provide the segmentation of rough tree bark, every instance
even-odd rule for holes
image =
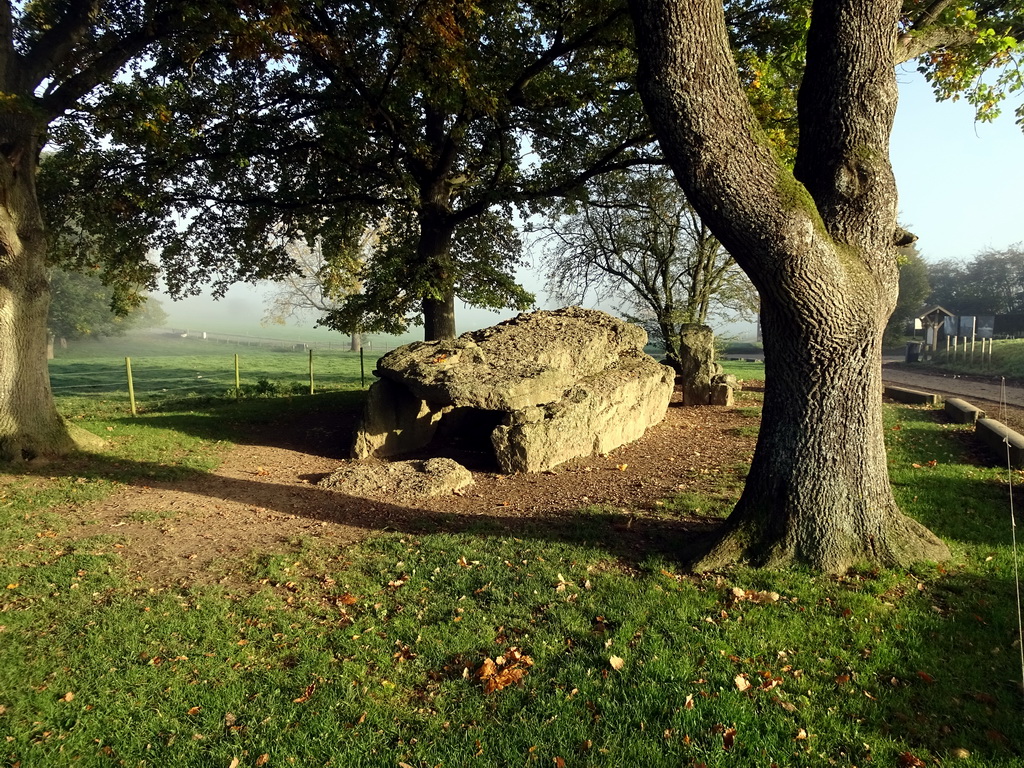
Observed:
[[[948,558],[948,549],[935,535],[898,511],[889,483],[881,416],[881,335],[896,298],[897,270],[893,239],[898,201],[887,148],[897,97],[894,68],[899,0],[820,0],[814,3],[808,38],[806,71],[799,96],[800,145],[794,173],[783,166],[764,136],[746,100],[732,59],[721,0],[631,0],[641,61],[640,88],[664,150],[694,207],[752,280],[761,295],[766,364],[766,388],[761,432],[744,492],[713,548],[694,565],[701,570],[742,558],[764,566],[801,562],[827,572],[841,572],[859,561],[894,566]]]
[[[0,112],[0,189],[4,193],[0,203],[0,461],[15,461],[68,452],[75,445],[66,426],[57,413],[51,394],[47,364],[47,336],[46,321],[50,297],[45,268],[46,239],[35,187],[36,161],[44,128],[25,110],[10,106]]]
[[[421,280],[435,289],[435,295],[423,297],[421,303],[424,320],[424,340],[429,341],[455,338],[455,291],[451,261],[451,250],[455,227],[451,213],[450,191],[444,174],[434,174],[428,184],[424,184],[421,190],[421,196],[424,202],[419,213],[420,234],[417,249],[416,264],[422,275]]]

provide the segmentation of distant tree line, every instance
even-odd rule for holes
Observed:
[[[1024,244],[1015,244],[1003,249],[988,248],[979,252],[967,260],[947,259],[931,262],[924,260],[913,245],[901,249],[898,304],[887,326],[886,339],[893,344],[901,340],[907,331],[908,324],[925,308],[939,305],[957,315],[1024,315]]]
[[[981,251],[967,261],[947,259],[928,264],[928,279],[931,289],[928,303],[932,305],[938,304],[958,314],[969,315],[991,315],[1024,314],[1024,246],[1016,244],[1002,250],[988,249]]]

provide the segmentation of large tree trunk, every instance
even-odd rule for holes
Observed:
[[[450,292],[447,296],[439,299],[429,298],[424,298],[422,303],[424,318],[424,340],[429,341],[456,338],[454,293]]]
[[[806,323],[794,334],[792,307],[765,306],[762,315],[764,324],[766,383],[760,435],[744,491],[713,549],[696,564],[706,570],[740,558],[767,567],[802,561],[827,572],[842,572],[859,561],[891,566],[949,557],[945,545],[927,529],[899,512],[890,489],[882,425],[881,339],[886,315],[878,308],[861,307],[863,323],[849,333],[825,323]]]
[[[454,230],[449,208],[448,188],[443,180],[435,180],[421,191],[426,201],[419,213],[420,237],[417,246],[417,265],[423,275],[422,282],[433,289],[433,295],[424,295],[421,303],[424,319],[424,340],[429,341],[455,338],[455,291],[451,253]]]
[[[750,109],[733,62],[720,0],[631,0],[641,61],[640,88],[666,154],[695,209],[752,280],[761,295],[766,362],[766,393],[760,436],[744,493],[710,553],[695,564],[702,569],[740,558],[773,566],[797,561],[828,572],[840,572],[861,560],[889,566],[947,558],[949,549],[929,531],[898,512],[889,484],[881,418],[880,343],[882,329],[895,303],[897,272],[893,241],[897,196],[888,158],[888,139],[895,107],[894,53],[899,0],[818,0],[813,7],[805,78],[800,93],[800,141],[795,178],[778,159]]]
[[[0,460],[15,461],[67,453],[75,447],[66,425],[56,411],[50,388],[47,363],[47,317],[50,295],[45,270],[46,241],[35,188],[35,171],[41,130],[27,115],[0,113]]]

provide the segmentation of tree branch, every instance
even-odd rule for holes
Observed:
[[[23,81],[20,85],[24,92],[32,92],[64,62],[89,30],[92,21],[99,9],[100,0],[72,0],[64,16],[41,36],[23,57]]]

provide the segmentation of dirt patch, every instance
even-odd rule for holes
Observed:
[[[571,461],[546,473],[502,475],[468,459],[464,463],[474,468],[474,484],[455,494],[409,502],[370,500],[319,487],[317,483],[340,466],[339,449],[351,439],[352,419],[342,415],[327,423],[323,416],[277,424],[253,444],[233,447],[217,471],[185,481],[127,487],[104,502],[68,511],[75,522],[68,535],[76,539],[103,534],[116,536],[113,548],[144,581],[161,584],[231,579],[237,561],[254,553],[289,552],[301,538],[314,538],[344,547],[378,531],[424,532],[470,530],[491,534],[580,540],[609,539],[627,555],[643,550],[673,551],[714,525],[714,521],[663,512],[661,500],[681,492],[718,490],[724,481],[736,487],[754,449],[756,417],[725,407],[679,407],[678,395],[665,420],[651,428],[642,439],[605,455]],[[580,508],[592,508],[584,521],[593,525],[581,525]]]
[[[667,511],[662,501],[683,492],[721,494],[723,487],[738,491],[754,448],[758,419],[738,403],[738,407],[681,407],[677,393],[664,421],[649,429],[643,438],[605,455],[574,460],[541,474],[500,475],[489,458],[466,453],[455,446],[446,454],[473,470],[474,484],[455,494],[415,501],[370,500],[319,487],[317,483],[344,464],[343,453],[352,436],[353,413],[315,414],[274,424],[253,435],[252,443],[233,447],[217,471],[184,481],[129,486],[101,503],[64,511],[73,524],[67,536],[77,539],[101,534],[115,537],[112,547],[145,582],[158,584],[231,581],[240,561],[256,553],[292,552],[300,540],[314,538],[343,548],[379,531],[417,532],[458,531],[575,541],[597,541],[629,560],[647,553],[681,554],[717,525],[717,519]],[[1024,409],[1008,408],[1005,421],[1017,430],[1024,429]],[[936,391],[934,377],[917,385]],[[970,399],[983,407],[994,405],[980,398]],[[756,382],[745,393],[758,391]]]

